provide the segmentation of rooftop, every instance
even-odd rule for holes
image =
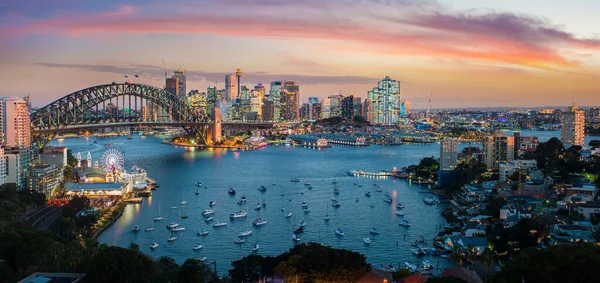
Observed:
[[[77,183],[65,183],[65,190],[68,191],[81,191],[82,189],[87,190],[121,190],[123,186],[119,183],[106,183],[102,182],[104,183],[83,183],[85,184]]]
[[[81,273],[53,273],[37,272],[17,282],[18,283],[72,283],[79,282],[87,274]]]

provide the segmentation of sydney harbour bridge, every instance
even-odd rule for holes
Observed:
[[[37,146],[41,148],[58,135],[66,133],[78,133],[89,130],[118,127],[148,127],[148,128],[165,126],[172,127],[182,127],[188,135],[194,136],[196,140],[205,144],[210,143],[212,127],[216,127],[215,123],[220,123],[220,119],[214,119],[192,107],[188,102],[173,94],[163,89],[148,85],[133,83],[114,83],[95,86],[80,90],[62,97],[30,114],[32,137]],[[221,127],[225,129],[265,129],[285,125],[271,122],[262,123],[222,123]],[[144,116],[142,109],[149,104],[160,109],[169,119],[159,121]],[[126,104],[128,111],[119,111],[119,105],[124,109]]]

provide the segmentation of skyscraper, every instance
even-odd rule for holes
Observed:
[[[400,103],[400,116],[401,118],[405,118],[409,115],[410,111],[410,102],[407,100],[401,100]]]
[[[397,123],[399,120],[400,115],[399,111],[400,93],[400,82],[392,79],[386,76],[383,80],[379,81],[377,87],[374,88],[367,93],[367,97],[371,100],[372,108],[371,117],[369,121],[376,124],[391,125]]]
[[[280,108],[281,120],[288,121],[296,121],[299,117],[299,85],[294,81],[282,81],[282,88]]]
[[[180,97],[185,97],[187,93],[186,86],[186,74],[184,69],[180,68],[173,72],[173,74],[172,78],[176,78],[177,80],[177,92]]]
[[[456,167],[457,163],[458,155],[458,148],[459,140],[454,138],[444,138],[440,144],[440,170],[448,171],[452,170]]]
[[[487,136],[483,138],[482,145],[482,151],[483,161],[485,165],[489,168],[498,168],[500,162],[509,162],[514,160],[515,152],[514,154],[515,148],[514,147],[515,143],[514,136],[505,136],[503,132],[497,131],[493,136]]]
[[[584,137],[585,115],[585,111],[580,109],[576,106],[571,106],[567,111],[563,111],[561,117],[561,139],[563,144],[569,146],[575,145],[582,146],[584,145]]]
[[[21,148],[28,148],[31,146],[30,117],[27,105],[23,99],[16,97],[2,98],[2,115],[4,139],[4,144],[6,147]]]
[[[273,116],[274,116],[272,121],[276,122],[281,120],[280,119],[281,115],[280,106],[281,102],[282,82],[280,81],[274,81],[270,83],[269,97],[269,101],[273,102],[273,110],[274,108]]]
[[[171,78],[166,78],[165,86],[166,84],[165,90],[170,93],[174,95],[179,96],[179,79],[177,78],[173,77]]]
[[[237,79],[235,74],[227,74],[225,77],[225,100],[230,103],[234,102],[237,97],[238,86],[237,85]]]

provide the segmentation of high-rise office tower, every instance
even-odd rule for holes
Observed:
[[[296,121],[299,117],[299,85],[294,81],[282,81],[282,89],[280,101],[280,108],[281,120],[288,121]]]
[[[405,118],[409,115],[410,111],[410,102],[407,100],[401,100],[400,103],[400,116],[401,118]]]
[[[354,97],[352,94],[348,96],[341,99],[341,117],[344,119],[350,120],[353,118],[354,114]]]
[[[234,74],[227,74],[225,77],[225,100],[230,103],[233,103],[237,97],[237,93],[238,89],[236,75]]]
[[[2,98],[2,122],[4,137],[4,144],[6,147],[21,148],[29,148],[31,145],[31,135],[30,116],[28,107],[23,99],[16,97]]]
[[[580,109],[576,106],[571,106],[567,111],[563,111],[561,117],[561,139],[563,144],[569,146],[575,145],[582,146],[584,145],[584,138],[585,116],[585,111]]]
[[[322,100],[321,105],[321,109],[320,118],[322,119],[326,119],[331,117],[331,101],[330,97],[326,97]]]
[[[282,82],[280,81],[274,81],[270,83],[269,97],[269,101],[273,102],[273,110],[274,108],[273,117],[274,115],[273,120],[275,122],[280,121],[281,114],[280,107],[281,102]]]
[[[353,116],[361,116],[362,110],[362,106],[361,101],[362,101],[361,97],[354,97],[353,106],[354,109],[352,110],[354,111]]]
[[[364,118],[370,122],[373,122],[371,121],[372,117],[372,104],[370,99],[368,98],[366,98],[362,104],[361,107],[361,114],[363,117]]]
[[[485,165],[489,168],[498,168],[500,162],[509,162],[514,160],[515,152],[515,143],[514,136],[505,136],[503,132],[498,131],[492,136],[487,136],[483,138],[482,145],[482,151],[483,161]]]
[[[187,93],[186,86],[186,73],[184,69],[180,68],[173,72],[173,74],[172,78],[176,78],[177,80],[177,92],[180,97],[185,97]]]
[[[400,115],[399,111],[400,103],[400,82],[392,79],[386,76],[383,80],[379,81],[377,87],[374,88],[367,93],[368,98],[371,100],[372,108],[371,117],[369,121],[376,124],[391,125],[397,123],[399,120]]]
[[[456,167],[457,163],[458,155],[458,148],[459,140],[454,138],[444,138],[440,144],[440,170],[448,171],[452,170]]]
[[[166,84],[165,90],[170,93],[174,95],[179,96],[179,79],[177,78],[173,77],[171,78],[166,78],[165,86]]]

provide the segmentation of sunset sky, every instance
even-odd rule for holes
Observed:
[[[244,73],[241,81],[250,87],[260,82],[267,84],[272,80],[290,79],[299,81],[302,102],[310,96],[323,97],[341,92],[365,98],[366,92],[385,76],[400,80],[402,98],[410,100],[415,108],[424,108],[432,92],[432,108],[499,106],[555,106],[575,104],[585,106],[600,105],[600,1],[594,0],[321,0],[212,0],[156,1],[2,0],[0,4],[0,96],[31,95],[35,106],[41,106],[70,93],[90,86],[124,80],[123,75],[139,74],[138,82],[162,87],[164,83],[163,58],[169,73],[180,66],[188,71],[188,89],[204,90],[212,84],[224,88],[224,75],[240,67]]]

